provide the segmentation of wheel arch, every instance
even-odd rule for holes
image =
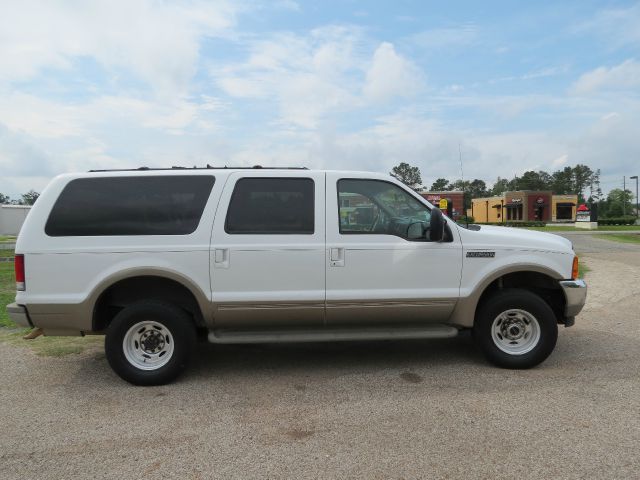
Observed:
[[[104,331],[114,316],[123,308],[135,302],[147,300],[158,300],[175,304],[190,314],[194,320],[196,326],[204,328],[207,320],[211,315],[210,302],[202,290],[189,279],[177,272],[162,269],[146,268],[144,269],[130,269],[123,271],[104,280],[95,288],[87,302],[92,322],[92,331],[97,332]]]
[[[547,302],[554,312],[559,324],[563,319],[564,305],[566,301],[565,297],[558,282],[563,277],[555,271],[540,265],[530,264],[532,265],[523,265],[513,266],[495,271],[483,278],[469,296],[460,298],[451,316],[450,323],[469,328],[473,326],[476,313],[483,300],[487,298],[496,290],[507,288],[519,288],[531,291],[539,295]]]

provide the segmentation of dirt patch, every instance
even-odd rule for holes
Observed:
[[[420,383],[423,381],[423,377],[415,373],[411,372],[404,372],[400,374],[400,378],[406,382],[416,384]]]

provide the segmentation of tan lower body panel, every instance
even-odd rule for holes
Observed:
[[[373,325],[403,323],[443,323],[448,319],[455,306],[455,299],[418,300],[414,299],[403,299],[401,300],[368,300],[327,302],[326,311],[324,302],[285,302],[237,303],[219,304],[215,306],[214,323],[215,328],[278,328],[290,326],[310,327],[340,325]]]
[[[216,305],[214,316],[214,324],[216,328],[276,328],[288,326],[309,326],[316,327],[324,325],[324,302],[317,302],[272,302],[250,303],[229,303]]]
[[[82,304],[28,304],[27,308],[30,317],[35,327],[42,328],[46,336],[75,336],[82,335],[83,332],[92,330],[92,320],[91,316],[85,313]]]
[[[409,323],[444,323],[449,317],[455,306],[455,300],[445,299],[422,300],[412,299],[404,299],[402,300],[385,300],[333,301],[327,302],[326,319],[327,325],[347,325]]]

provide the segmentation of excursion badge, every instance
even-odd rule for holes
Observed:
[[[466,253],[466,257],[471,258],[494,258],[495,256],[495,251],[470,251]]]

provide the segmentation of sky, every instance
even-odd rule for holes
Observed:
[[[640,175],[640,2],[608,1],[447,1],[262,1],[46,0],[0,1],[0,192],[15,197],[31,189],[41,191],[55,174],[92,169],[185,166],[294,166],[387,172],[401,161],[420,167],[427,188],[437,178],[460,179],[460,152],[466,179],[481,178],[491,185],[498,176],[509,178],[529,170],[553,171],[579,162],[601,171],[604,192],[622,186],[622,176]]]

